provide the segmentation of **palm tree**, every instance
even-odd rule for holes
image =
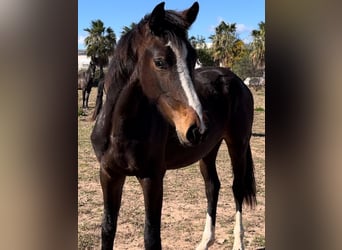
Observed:
[[[238,60],[239,60],[243,57],[247,50],[246,47],[245,43],[241,40],[240,39],[236,39],[233,44],[232,51],[233,63],[234,63]]]
[[[190,42],[192,46],[196,49],[198,58],[198,65],[205,66],[214,66],[215,64],[215,62],[212,55],[212,50],[207,46],[205,37],[201,36],[196,36],[198,37],[192,36],[189,39]]]
[[[265,22],[261,22],[257,25],[259,25],[259,29],[257,30],[253,30],[251,34],[252,34],[253,38],[252,47],[251,57],[254,64],[257,68],[259,68],[264,69],[265,65]]]
[[[95,65],[100,67],[100,75],[103,76],[103,67],[107,66],[109,61],[109,57],[113,54],[116,44],[116,36],[112,28],[108,27],[108,28],[105,27],[103,22],[99,19],[91,22],[91,28],[83,29],[90,34],[85,38],[86,52],[87,56],[91,58],[91,60]]]
[[[236,29],[236,23],[228,24],[223,21],[215,28],[215,34],[209,37],[213,43],[213,53],[214,59],[218,61],[221,65],[227,67],[231,67],[234,61],[234,59],[238,54],[235,53],[240,50],[236,46],[240,47],[242,41],[237,38]]]
[[[201,36],[196,36],[198,37],[192,36],[189,39],[189,40],[192,46],[196,49],[202,48],[206,48],[207,47],[205,39],[205,37]]]
[[[126,34],[134,28],[137,24],[133,22],[129,25],[131,26],[124,26],[122,31],[121,32],[121,36],[125,35]]]
[[[250,54],[251,52],[251,44],[244,44],[242,51],[239,55],[234,62],[234,64],[232,67],[232,71],[236,74],[242,79],[244,79],[250,76],[258,76],[260,75],[257,75],[257,70],[256,70],[251,58]]]

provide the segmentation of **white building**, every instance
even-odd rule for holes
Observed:
[[[90,63],[90,58],[86,56],[86,54],[84,50],[78,50],[78,70],[87,69]]]

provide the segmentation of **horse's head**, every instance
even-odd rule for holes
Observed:
[[[93,82],[95,75],[96,66],[94,62],[91,60],[89,64],[88,68],[84,74],[84,78],[86,82],[86,84],[91,84]]]
[[[181,143],[187,145],[193,145],[199,142],[206,129],[203,117],[202,107],[193,84],[193,75],[195,64],[197,57],[196,52],[187,39],[187,31],[198,15],[199,6],[197,2],[188,9],[180,12],[164,10],[164,3],[157,5],[151,14],[145,17],[145,21],[143,26],[138,26],[139,31],[143,38],[140,45],[137,49],[138,59],[138,69],[137,76],[145,94],[150,100],[154,101],[163,115],[176,129],[178,137]]]

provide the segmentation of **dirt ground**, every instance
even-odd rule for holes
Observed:
[[[199,170],[198,162],[186,168],[168,171],[164,180],[164,197],[162,215],[162,223],[161,234],[163,249],[168,250],[195,249],[201,238],[204,227],[206,215],[206,201],[203,181]],[[88,111],[81,111],[81,94],[79,90],[78,143],[78,249],[100,249],[100,233],[102,214],[102,196],[99,178],[99,165],[96,159],[90,143],[90,133],[94,123],[89,121],[94,107],[97,89],[93,88],[91,93]],[[245,231],[244,243],[247,250],[262,249],[265,245],[265,115],[265,100],[264,89],[256,91],[252,90],[255,104],[255,114],[251,144],[255,168],[255,174],[257,186],[257,198],[258,204],[254,210],[244,206],[243,215],[243,220]],[[144,209],[141,187],[134,177],[128,177],[125,184],[115,243],[115,249],[127,249],[132,250],[143,249]],[[221,184],[220,194],[218,203],[216,229],[216,241],[210,250],[227,249],[232,249],[235,208],[232,191],[232,174],[228,152],[225,144],[222,144],[217,159],[217,169]]]

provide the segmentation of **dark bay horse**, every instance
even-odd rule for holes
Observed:
[[[136,176],[143,189],[145,208],[145,222],[144,241],[145,249],[161,249],[160,229],[163,194],[163,178],[166,170],[184,167],[200,160],[200,170],[204,179],[207,201],[207,212],[205,228],[197,250],[204,250],[213,244],[215,239],[215,231],[216,211],[220,185],[215,162],[218,150],[223,140],[226,142],[231,160],[234,178],[232,187],[236,206],[236,219],[234,231],[234,250],[243,250],[242,202],[252,206],[256,203],[256,196],[254,173],[250,142],[253,119],[253,99],[249,90],[237,76],[226,68],[205,68],[194,70],[197,57],[196,52],[187,39],[187,31],[196,18],[199,10],[199,6],[196,1],[189,9],[179,12],[164,9],[164,3],[157,5],[150,15],[145,16],[134,28],[120,39],[105,79],[105,86],[107,97],[97,118],[91,137],[92,144],[97,158],[100,163],[100,178],[104,202],[104,213],[102,225],[102,249],[113,249],[118,215],[121,203],[122,191],[126,176]]]
[[[95,64],[92,62],[90,62],[90,63],[87,70],[84,72],[80,72],[78,75],[78,89],[81,89],[82,91],[82,108],[89,108],[88,106],[89,96],[94,83],[95,71]]]
[[[105,81],[103,75],[102,75],[99,80],[97,86],[97,96],[96,98],[94,110],[92,115],[91,120],[92,121],[96,120],[97,117],[102,107],[103,103],[103,93],[105,92],[104,87],[104,83]]]

